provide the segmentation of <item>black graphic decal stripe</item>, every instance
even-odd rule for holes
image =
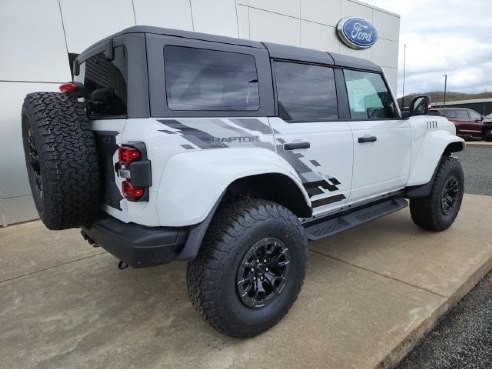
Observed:
[[[310,198],[316,196],[316,195],[320,195],[324,193],[319,187],[312,187],[310,188],[306,188],[306,190]]]
[[[231,121],[240,126],[249,130],[254,131],[261,132],[259,133],[271,135],[273,132],[272,128],[266,124],[257,119],[231,119]]]
[[[179,130],[183,137],[200,148],[204,149],[215,148],[227,148],[228,146],[221,142],[216,142],[215,137],[203,131],[192,128],[187,126],[176,120],[157,120],[162,124],[171,128]]]
[[[230,131],[235,134],[240,136],[238,137],[229,137],[233,139],[231,142],[238,142],[234,139],[243,139],[243,142],[252,144],[257,147],[265,148],[269,150],[274,151],[274,147],[272,143],[268,142],[263,142],[259,140],[259,136],[255,136],[250,134],[250,133],[243,129],[235,127],[220,119],[211,119],[212,123],[220,127]],[[251,138],[251,140],[244,140],[244,138]],[[267,133],[270,135],[273,133],[271,131]]]
[[[336,185],[331,183],[341,184],[340,183],[336,178],[330,178],[329,180],[330,182],[323,180],[316,181],[304,183],[303,184],[307,191],[310,196],[311,197],[315,195],[323,193],[319,188],[320,187],[331,192],[336,191],[340,190],[339,189]],[[310,194],[313,193],[313,195]]]
[[[284,151],[283,146],[284,145],[277,145],[277,153],[289,163],[296,171],[298,173],[301,175],[301,180],[304,181],[303,177],[302,176],[303,173],[312,173],[312,170],[305,164],[299,159],[302,155],[300,157],[298,156],[294,153],[290,151]],[[320,176],[320,180],[322,179]]]
[[[312,202],[312,206],[313,208],[320,207],[326,205],[346,199],[346,197],[345,196],[340,194],[341,195],[337,195],[333,196],[318,200],[316,200]]]
[[[220,119],[212,119],[208,121],[211,126],[219,127],[230,132],[234,136],[226,137],[216,137],[204,131],[190,127],[175,119],[171,119],[167,120],[156,120],[165,126],[180,131],[178,132],[174,132],[167,130],[158,130],[164,133],[173,134],[179,134],[185,139],[202,149],[221,148],[227,148],[231,146],[226,143],[232,144],[235,143],[242,143],[254,145],[254,146],[274,151],[274,147],[272,143],[259,141],[259,136],[254,136],[245,130],[233,126]],[[183,148],[188,149],[189,148],[182,145]]]

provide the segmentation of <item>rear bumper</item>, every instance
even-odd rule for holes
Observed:
[[[169,262],[177,258],[182,250],[187,240],[190,231],[186,228],[147,227],[130,223],[124,223],[110,216],[106,215],[104,217],[97,220],[89,226],[82,227],[82,235],[91,243],[95,243],[102,247],[117,258],[136,268],[155,266]]]

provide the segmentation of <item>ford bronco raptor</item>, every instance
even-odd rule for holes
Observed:
[[[460,162],[451,154],[464,149],[464,141],[456,136],[455,126],[444,117],[428,116],[429,97],[419,96],[412,101],[408,116],[403,117],[380,67],[366,60],[326,52],[183,31],[136,25],[102,40],[81,53],[73,63],[74,80],[60,86],[61,93],[39,92],[26,95],[22,112],[22,129],[27,169],[37,210],[46,227],[56,230],[80,227],[84,238],[91,244],[101,246],[120,260],[120,267],[151,267],[175,260],[188,262],[187,285],[192,304],[219,332],[236,337],[252,337],[271,328],[286,314],[295,301],[303,283],[308,255],[307,241],[321,239],[404,208],[409,201],[412,220],[427,231],[443,231],[452,225],[460,209],[464,190],[464,177]]]

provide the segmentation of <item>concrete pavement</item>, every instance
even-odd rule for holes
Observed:
[[[298,300],[288,315],[273,329],[254,339],[241,340],[225,337],[211,329],[192,308],[186,293],[185,264],[175,263],[151,269],[117,271],[115,259],[100,249],[92,249],[82,239],[76,230],[53,232],[46,230],[39,221],[0,229],[0,368],[295,368],[362,368],[389,367],[400,360],[445,311],[458,301],[492,266],[492,197],[465,194],[462,210],[455,225],[447,231],[439,234],[424,232],[413,225],[408,209],[325,240],[312,243],[307,278]]]

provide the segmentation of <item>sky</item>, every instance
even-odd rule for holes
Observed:
[[[405,94],[433,91],[440,91],[444,89],[444,74],[448,75],[448,91],[469,93],[492,92],[492,0],[362,0],[365,2],[401,15],[398,88],[397,95],[402,97],[403,77],[403,50],[406,43],[406,69]]]

